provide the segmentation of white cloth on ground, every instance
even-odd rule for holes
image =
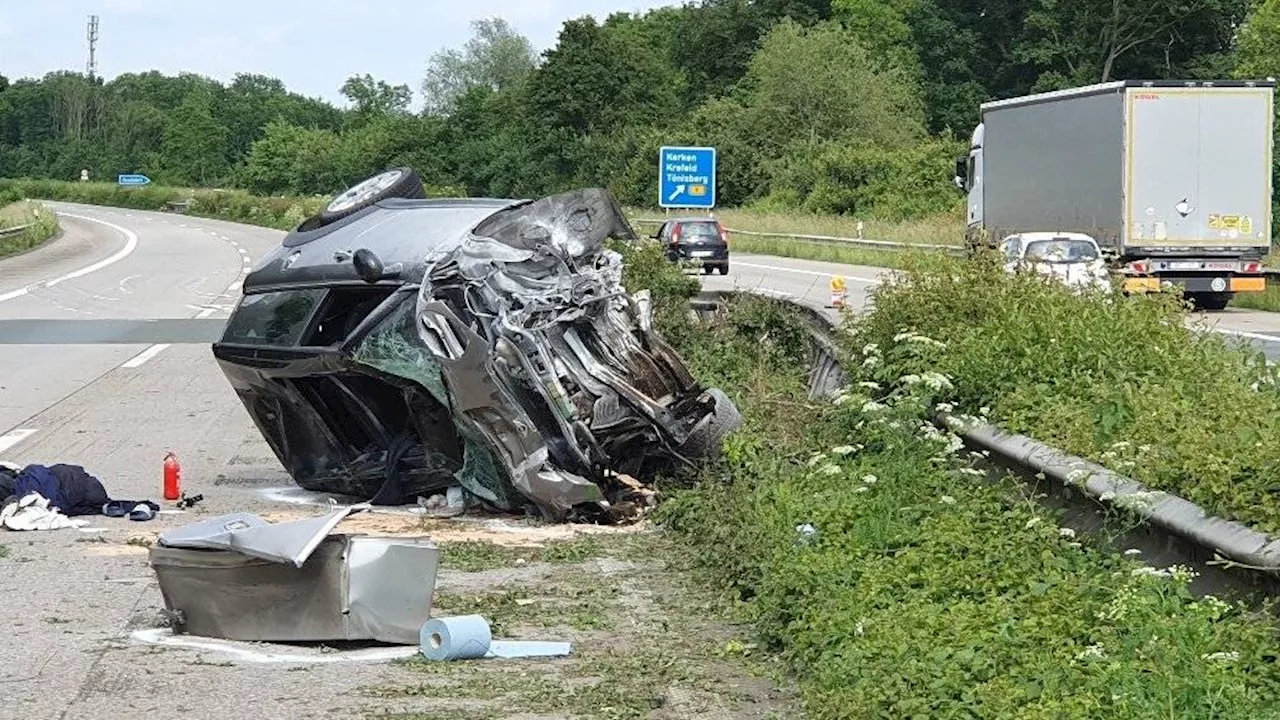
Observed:
[[[53,530],[84,527],[90,524],[88,520],[70,518],[54,508],[49,508],[49,500],[38,493],[32,492],[0,509],[0,526],[13,531]]]

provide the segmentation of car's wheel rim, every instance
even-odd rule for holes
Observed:
[[[364,202],[384,191],[395,184],[404,175],[402,170],[390,170],[365,180],[334,198],[327,207],[328,212],[343,212]]]

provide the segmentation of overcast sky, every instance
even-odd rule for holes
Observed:
[[[562,22],[570,18],[591,14],[601,21],[613,11],[632,12],[678,3],[668,0],[241,0],[0,0],[0,73],[12,79],[41,76],[50,71],[72,69],[84,72],[87,59],[86,23],[91,13],[101,17],[97,50],[99,75],[109,79],[123,72],[158,70],[170,75],[186,70],[228,81],[238,72],[251,72],[281,78],[290,90],[344,104],[339,88],[349,75],[367,73],[395,84],[408,84],[417,94],[428,58],[439,49],[460,46],[470,38],[470,21],[496,15],[505,18],[541,50],[554,45]]]

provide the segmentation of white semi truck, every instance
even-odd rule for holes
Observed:
[[[956,181],[968,194],[968,240],[971,245],[998,245],[1009,235],[1030,232],[1080,232],[1095,238],[1113,268],[1123,275],[1125,292],[1158,291],[1165,281],[1183,286],[1186,297],[1205,309],[1223,309],[1236,293],[1265,291],[1264,261],[1272,241],[1273,80],[1224,82],[1121,81],[984,103],[967,157],[957,160]]]

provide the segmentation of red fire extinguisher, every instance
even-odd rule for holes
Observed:
[[[163,495],[165,500],[176,500],[180,498],[181,482],[181,467],[176,457],[173,452],[168,452],[165,458],[163,468]]]

